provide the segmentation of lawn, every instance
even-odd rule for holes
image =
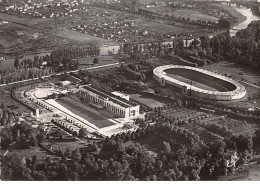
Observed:
[[[108,113],[106,113],[106,114],[102,112],[102,110],[95,109],[82,103],[75,100],[71,98],[67,97],[62,97],[57,100],[58,103],[64,107],[68,109],[73,113],[85,119],[91,123],[95,125],[99,128],[102,128],[113,125],[115,124],[110,121],[106,119],[110,118],[114,118],[113,113],[110,113],[110,117]]]
[[[141,102],[141,103],[153,108],[156,107],[162,107],[166,104],[161,102],[160,102],[145,95],[135,94],[131,94],[130,97],[140,102]]]

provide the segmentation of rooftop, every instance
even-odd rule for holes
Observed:
[[[92,92],[104,98],[108,99],[113,102],[118,104],[126,108],[128,107],[137,106],[136,104],[130,101],[128,101],[113,94],[102,89],[97,87],[90,84],[83,86],[83,88]]]

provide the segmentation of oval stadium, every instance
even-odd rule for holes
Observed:
[[[232,79],[218,74],[210,71],[194,67],[185,66],[177,65],[166,65],[155,68],[153,71],[153,76],[155,80],[159,82],[162,85],[160,86],[171,85],[181,89],[183,94],[213,100],[238,100],[244,98],[246,94],[246,89],[243,85]]]

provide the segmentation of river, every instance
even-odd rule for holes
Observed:
[[[238,31],[239,30],[247,28],[248,25],[253,21],[260,20],[260,17],[257,16],[252,13],[251,9],[246,7],[242,6],[239,7],[234,4],[232,4],[230,5],[236,9],[236,11],[237,11],[241,13],[242,14],[247,17],[247,20],[237,25],[230,30],[230,34],[231,36],[235,36],[235,35]]]
[[[232,36],[234,36],[238,30],[245,29],[251,22],[252,21],[256,20],[260,20],[260,17],[254,16],[250,8],[245,7],[241,6],[239,7],[234,4],[230,5],[233,6],[236,10],[242,14],[247,17],[247,20],[237,25],[230,30],[231,37]],[[100,55],[108,55],[109,51],[110,52],[114,54],[118,53],[120,46],[121,45],[115,45],[113,46],[104,46],[100,47]],[[12,67],[13,67],[14,59],[6,59],[8,60],[1,61],[0,64],[0,69],[4,70],[9,68]],[[26,59],[33,59],[34,55],[26,55],[26,56],[19,60]],[[47,54],[51,54],[49,53],[42,53],[40,54],[35,54],[38,56],[44,56]],[[172,41],[167,41],[169,42],[164,42],[161,44],[170,44],[172,47]],[[190,39],[188,40],[187,41],[187,45],[188,45],[195,39]],[[187,40],[182,40],[184,41],[184,45],[186,45],[186,41]],[[212,37],[211,35],[210,37]]]
[[[231,29],[230,30],[230,34],[231,36],[235,36],[235,35],[239,30],[247,28],[247,27],[251,22],[256,20],[260,20],[260,17],[257,16],[252,13],[251,9],[243,6],[236,6],[236,4],[232,4],[230,5],[236,9],[236,10],[242,14],[247,17],[246,21],[242,22],[235,26]],[[117,46],[113,46],[103,47],[100,48],[100,55],[107,55],[109,51],[113,53],[117,53],[120,47],[118,44]],[[194,39],[188,39],[187,41],[187,45],[188,47],[193,40],[194,42]],[[172,41],[167,41],[169,42],[164,42],[161,44],[170,44],[172,47]],[[186,40],[183,40],[185,47],[186,45]],[[222,4],[228,6],[226,5],[228,4],[224,3]],[[210,38],[213,37],[211,34]]]

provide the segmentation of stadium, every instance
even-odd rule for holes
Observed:
[[[176,87],[182,90],[182,93],[187,95],[213,100],[238,100],[244,98],[246,94],[246,88],[242,85],[236,81],[232,79],[218,74],[210,71],[198,68],[186,66],[176,65],[166,65],[155,68],[153,71],[153,76],[155,80],[159,82],[162,86],[171,85]]]

